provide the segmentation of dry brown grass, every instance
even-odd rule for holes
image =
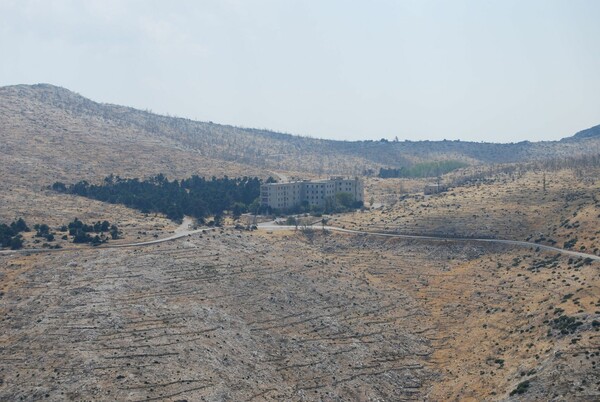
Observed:
[[[562,256],[533,271],[534,261],[549,260],[554,256],[529,250],[448,242],[427,242],[314,232],[309,238],[300,232],[240,232],[222,229],[160,245],[128,250],[86,249],[42,255],[2,257],[2,305],[3,327],[0,375],[5,385],[0,389],[2,399],[36,399],[48,395],[49,400],[179,398],[191,400],[247,399],[280,400],[502,400],[525,378],[532,382],[524,399],[535,400],[551,398],[575,400],[598,397],[598,337],[590,322],[600,317],[598,265],[580,265]],[[556,307],[585,323],[573,334],[548,333],[548,320],[557,317]]]
[[[203,400],[505,400],[521,381],[531,380],[523,400],[597,400],[600,395],[598,328],[591,323],[600,321],[600,281],[597,263],[520,248],[447,241],[413,241],[321,232],[243,232],[221,229],[157,245],[127,249],[97,249],[86,246],[52,253],[0,256],[0,400]],[[34,104],[11,120],[0,120],[0,206],[0,222],[24,217],[29,224],[46,223],[55,228],[77,217],[87,222],[107,219],[123,228],[126,242],[166,236],[176,225],[159,216],[142,214],[126,208],[44,190],[53,181],[99,180],[111,173],[129,177],[147,177],[161,172],[172,178],[200,175],[270,175],[270,171],[214,160],[164,138],[160,140],[144,131],[111,124],[97,116],[82,120],[64,112],[44,118]],[[385,203],[383,208],[333,217],[332,224],[372,231],[527,239],[560,246],[576,237],[575,249],[598,254],[599,182],[580,180],[567,170],[547,175],[545,192],[542,172],[531,172],[520,177],[496,176],[490,183],[456,189],[433,197],[410,196],[401,201],[402,192],[416,192],[423,181],[369,179],[366,198]],[[583,322],[573,333],[561,334],[550,323],[563,314]],[[9,116],[18,105],[3,102],[0,106]]]
[[[340,226],[365,230],[427,235],[427,234],[466,237],[482,237],[537,241],[541,244],[554,244],[558,247],[563,247],[564,243],[577,238],[574,249],[600,255],[600,228],[597,223],[600,215],[600,181],[578,180],[571,169],[557,172],[529,172],[513,179],[504,175],[494,177],[489,183],[455,188],[445,193],[425,197],[420,193],[405,194],[405,200],[399,200],[399,185],[397,180],[383,180],[371,181],[367,186],[367,191],[375,194],[376,202],[389,200],[382,208],[340,216],[333,219],[332,223]],[[402,183],[402,188],[422,189],[423,182]],[[543,188],[544,175],[546,179],[546,192]],[[597,178],[600,172],[589,173]]]

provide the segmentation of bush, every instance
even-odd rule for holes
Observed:
[[[16,235],[18,236],[13,237],[10,242],[10,248],[13,250],[17,250],[22,248],[23,247],[23,243],[22,236],[20,235]]]
[[[528,390],[530,386],[530,382],[529,380],[525,380],[517,385],[517,388],[512,391],[511,390],[510,396],[518,395],[523,394]]]
[[[550,326],[554,329],[559,330],[562,334],[567,335],[565,334],[573,333],[577,330],[579,326],[583,325],[583,322],[579,321],[574,317],[570,317],[565,315],[561,315],[561,316],[557,318],[550,321]]]

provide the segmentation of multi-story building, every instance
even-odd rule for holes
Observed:
[[[329,202],[336,203],[336,194],[341,193],[347,193],[351,195],[353,201],[363,202],[364,194],[362,181],[357,178],[332,177],[328,180],[301,181],[278,183],[269,183],[261,186],[261,205],[283,210],[296,207],[304,203],[311,207],[318,207],[325,208]]]

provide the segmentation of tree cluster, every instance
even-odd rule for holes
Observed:
[[[469,165],[461,161],[449,160],[444,161],[426,162],[416,164],[410,167],[390,168],[388,169],[384,168],[380,168],[379,177],[384,178],[416,178],[437,177],[455,170],[468,166]]]
[[[9,247],[14,250],[22,248],[23,244],[23,241],[21,233],[30,231],[30,230],[25,222],[22,218],[17,219],[19,220],[13,222],[9,225],[5,224],[4,223],[0,224],[0,247]]]
[[[112,175],[105,178],[102,184],[97,185],[82,181],[72,185],[57,182],[52,185],[52,189],[59,192],[73,194],[115,204],[120,204],[137,209],[145,213],[156,212],[165,214],[169,219],[180,222],[185,214],[203,221],[204,217],[212,215],[221,215],[226,211],[232,211],[234,215],[247,212],[251,206],[253,211],[258,205],[258,199],[260,192],[261,180],[255,177],[231,178],[226,177],[206,179],[195,175],[188,179],[169,181],[164,175],[160,174],[147,180],[122,178]]]
[[[120,234],[119,228],[106,220],[102,222],[99,221],[89,225],[76,218],[71,222],[59,228],[58,232],[69,232],[61,237],[64,240],[68,240],[68,235],[72,236],[73,243],[88,243],[92,245],[98,245],[106,242],[110,239],[118,239]],[[23,248],[23,241],[22,232],[29,232],[30,229],[22,218],[20,218],[9,225],[5,224],[0,224],[0,247],[4,248],[9,247],[14,250]],[[53,233],[49,225],[45,224],[36,224],[32,227],[36,232],[33,238],[42,238],[49,242],[54,242],[56,233]],[[58,244],[52,246],[45,242],[41,247],[60,248]],[[40,243],[40,240],[35,239],[33,243]]]
[[[35,223],[34,228],[36,231],[35,237],[41,237],[45,239],[50,242],[54,240],[54,234],[50,232],[50,227],[46,224],[36,224]]]
[[[119,230],[116,225],[112,225],[106,220],[102,222],[98,221],[92,225],[88,225],[76,218],[71,222],[67,226],[70,235],[73,236],[73,243],[89,243],[95,246],[104,243],[108,241],[108,234],[112,240],[119,238]]]

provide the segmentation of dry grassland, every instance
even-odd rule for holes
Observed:
[[[342,215],[332,219],[332,223],[346,228],[409,234],[512,239],[524,240],[563,247],[566,242],[572,241],[574,250],[600,255],[600,180],[578,180],[571,169],[557,172],[529,172],[514,179],[506,175],[498,175],[485,184],[457,187],[445,193],[429,196],[406,194],[402,201],[399,187],[414,189],[419,187],[415,182],[377,180],[367,185],[366,200],[374,193],[376,202],[384,202],[385,206],[369,211]],[[589,172],[590,177],[600,177],[600,172]],[[546,191],[542,188],[545,176]]]
[[[149,240],[173,229],[176,225],[160,217],[149,217],[118,205],[110,205],[83,198],[55,193],[45,189],[57,180],[68,184],[83,180],[99,182],[111,174],[127,177],[147,178],[163,172],[169,179],[181,179],[195,174],[202,176],[252,176],[267,177],[270,172],[232,162],[218,161],[201,155],[195,150],[185,148],[167,138],[152,136],[147,132],[126,124],[120,124],[113,119],[90,115],[80,116],[65,110],[54,108],[51,113],[46,113],[47,106],[42,107],[40,103],[27,98],[7,97],[0,105],[0,115],[11,118],[0,118],[0,222],[8,223],[22,216],[30,226],[43,223],[50,225],[54,230],[70,222],[76,217],[87,223],[105,219],[121,227],[126,241]],[[58,243],[62,243],[57,235]]]
[[[123,249],[100,249],[87,246],[49,253],[0,255],[0,400],[200,400],[221,401],[266,400],[385,401],[414,400],[533,400],[588,401],[600,399],[600,283],[598,263],[522,248],[468,242],[407,240],[323,232],[243,232],[221,229],[156,245]],[[0,106],[0,129],[0,223],[23,217],[29,224],[48,223],[54,230],[76,217],[88,223],[106,219],[123,229],[124,243],[167,236],[177,225],[159,216],[142,214],[126,208],[44,190],[55,181],[100,180],[111,173],[127,177],[146,177],[164,172],[168,177],[270,175],[272,171],[211,159],[210,152],[186,147],[186,143],[112,116],[73,113],[57,108],[46,114],[36,100],[8,98]],[[530,172],[520,176],[499,175],[482,184],[456,188],[434,197],[416,196],[424,181],[368,179],[365,200],[385,204],[382,208],[332,217],[330,224],[354,229],[412,234],[527,240],[599,255],[600,172],[588,172],[586,181],[567,170],[554,173]],[[312,178],[331,169],[338,159],[333,156],[307,176],[300,172],[314,159],[289,161],[281,153],[279,167],[301,171],[286,175]],[[222,133],[223,147],[233,140]],[[28,233],[27,247],[36,246]],[[525,393],[510,397],[516,388]],[[351,158],[345,162],[360,166]]]
[[[2,315],[0,399],[101,400],[503,400],[524,380],[531,381],[523,400],[592,400],[600,396],[597,365],[600,361],[597,322],[600,318],[598,265],[529,250],[448,242],[427,242],[316,232],[306,235],[300,232],[266,233],[225,230],[190,236],[170,243],[135,249],[86,249],[41,255],[2,257]],[[561,334],[550,322],[564,313],[582,322],[573,333]]]

